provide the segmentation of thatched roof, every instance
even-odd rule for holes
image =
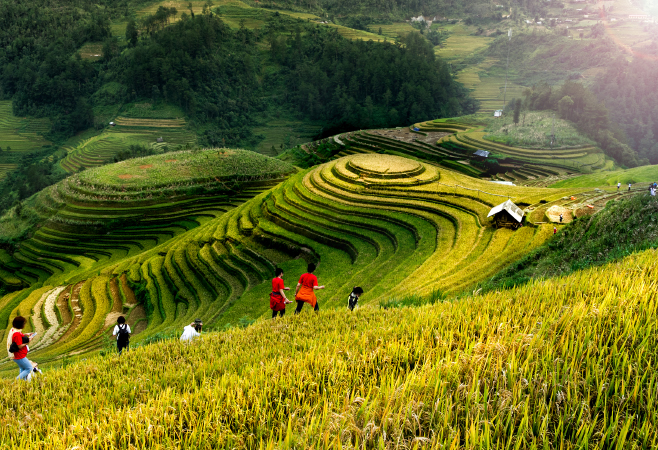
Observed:
[[[524,215],[524,212],[509,199],[503,203],[492,208],[487,217],[491,217],[491,216],[499,213],[503,210],[510,214],[513,218],[519,222],[521,222]]]

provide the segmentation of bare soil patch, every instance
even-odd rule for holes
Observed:
[[[82,312],[81,308],[79,304],[79,293],[81,289],[85,282],[81,281],[73,287],[73,292],[70,301],[71,306],[73,310],[73,314],[72,321],[71,325],[66,332],[58,341],[65,341],[76,329],[79,325],[82,319]],[[68,290],[63,291],[68,293]]]
[[[142,169],[148,169],[153,167],[153,165],[151,164],[148,164],[144,165],[140,165],[139,168]]]
[[[176,159],[168,159],[166,160],[164,161],[169,163],[171,162],[175,162],[178,160]]]
[[[424,132],[426,136],[421,134],[412,132],[407,128],[403,128],[401,129],[385,129],[368,131],[372,134],[394,139],[407,143],[422,142],[429,144],[435,144],[440,139],[454,133],[438,132]]]
[[[122,174],[117,176],[120,179],[131,179],[135,176],[128,174]]]
[[[148,321],[144,319],[146,319],[146,313],[145,309],[142,305],[138,305],[133,308],[126,322],[131,326],[132,333],[133,335],[138,334],[145,330],[148,325]]]

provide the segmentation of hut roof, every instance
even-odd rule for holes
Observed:
[[[492,208],[487,217],[490,217],[504,210],[510,214],[513,218],[520,223],[525,213],[509,199],[503,203]]]
[[[478,150],[474,152],[474,155],[486,158],[488,157],[490,152],[488,151],[482,150]]]

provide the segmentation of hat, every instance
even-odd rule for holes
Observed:
[[[202,323],[202,320],[198,318],[196,319],[195,319],[194,323]]]

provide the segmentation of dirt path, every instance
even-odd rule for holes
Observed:
[[[74,286],[70,301],[73,312],[73,316],[70,325],[64,334],[60,338],[58,341],[65,341],[76,329],[79,325],[82,319],[82,312],[81,308],[79,304],[79,294],[81,289],[85,282],[81,281]]]

